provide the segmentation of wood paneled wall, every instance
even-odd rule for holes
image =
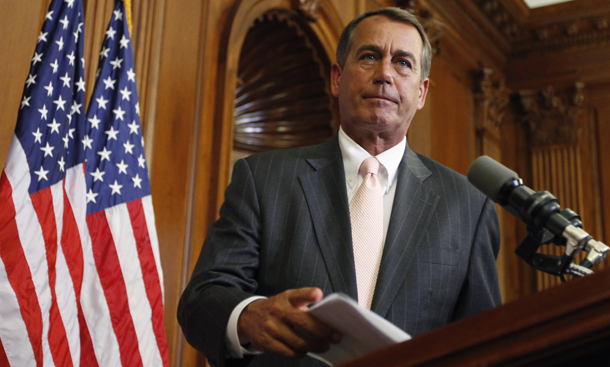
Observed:
[[[204,366],[206,360],[185,343],[175,317],[178,300],[200,251],[208,226],[216,217],[229,176],[232,146],[234,93],[241,46],[253,21],[274,7],[314,13],[318,20],[309,23],[331,61],[342,28],[357,14],[383,6],[399,4],[421,15],[436,51],[433,63],[427,104],[416,116],[407,135],[411,147],[465,174],[470,163],[480,154],[489,154],[520,174],[527,185],[537,188],[566,193],[565,204],[580,212],[585,222],[585,229],[599,240],[608,241],[610,232],[610,100],[610,45],[515,55],[513,49],[526,50],[525,36],[506,38],[505,33],[518,26],[533,32],[554,14],[525,11],[521,1],[500,0],[510,14],[522,14],[524,20],[515,20],[509,16],[491,18],[487,12],[500,12],[483,7],[488,1],[460,0],[399,1],[389,0],[329,0],[309,1],[287,0],[133,0],[133,41],[143,124],[165,283],[166,326],[172,366]],[[0,84],[5,92],[0,102],[0,164],[4,163],[16,119],[22,89],[48,0],[12,1],[0,1]],[[550,85],[567,104],[576,83],[583,83],[580,113],[574,120],[580,135],[568,148],[535,148],[519,92],[541,95]],[[503,242],[498,263],[504,300],[509,301],[538,290],[544,281],[512,252],[526,235],[524,225],[499,209]],[[98,52],[114,0],[86,0],[86,25],[87,91],[92,91]],[[542,169],[537,162],[550,155],[564,171]],[[562,7],[556,16],[564,20],[571,13]],[[607,6],[605,0],[587,0],[587,4],[598,1],[600,10]],[[500,27],[491,19],[501,19]]]

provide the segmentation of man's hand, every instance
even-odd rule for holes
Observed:
[[[261,351],[274,353],[287,357],[303,357],[309,352],[326,352],[330,347],[330,343],[337,344],[341,339],[341,334],[306,312],[308,305],[320,301],[323,297],[323,292],[318,288],[302,288],[289,290],[272,297],[255,301],[248,305],[242,312],[238,321],[238,333],[242,344],[250,342],[254,348]]]

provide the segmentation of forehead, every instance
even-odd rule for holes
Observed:
[[[413,25],[393,20],[381,15],[376,15],[363,19],[355,28],[350,53],[355,52],[363,45],[373,45],[382,47],[384,49],[390,48],[391,51],[398,50],[411,52],[420,56],[423,49],[423,43],[420,35],[417,29]]]

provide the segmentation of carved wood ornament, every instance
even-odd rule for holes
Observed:
[[[529,128],[530,136],[530,143],[532,147],[559,144],[576,144],[580,136],[580,130],[578,120],[582,112],[582,106],[584,98],[582,91],[584,87],[584,83],[576,83],[574,91],[569,100],[565,101],[557,95],[553,87],[547,86],[543,91],[520,91],[519,95],[524,114],[523,120]]]
[[[510,91],[506,88],[504,79],[493,81],[491,75],[493,74],[493,70],[485,68],[475,74],[476,87],[475,98],[477,109],[476,128],[478,132],[485,132],[491,134],[495,139],[500,139],[500,127],[507,113],[510,100],[509,96]]]

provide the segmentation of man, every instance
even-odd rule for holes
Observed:
[[[341,335],[305,312],[307,306],[334,292],[346,293],[413,336],[497,305],[500,301],[495,262],[499,244],[497,219],[494,205],[469,184],[464,177],[408,148],[405,137],[414,113],[423,107],[429,85],[430,45],[422,27],[410,13],[396,8],[385,8],[362,16],[351,22],[341,36],[331,75],[331,91],[339,99],[341,128],[337,136],[322,145],[253,155],[236,163],[231,184],[227,189],[219,220],[211,226],[193,275],[181,299],[178,316],[187,340],[215,365],[312,366],[322,365],[311,358],[292,359],[310,352],[322,352],[341,339]],[[355,225],[362,210],[353,203],[360,200],[360,186],[382,193],[372,199],[382,203],[380,214],[371,216],[368,223]],[[372,246],[362,261],[360,231],[364,225],[364,233],[375,232],[381,247]],[[373,163],[373,171],[362,174],[364,162]]]

